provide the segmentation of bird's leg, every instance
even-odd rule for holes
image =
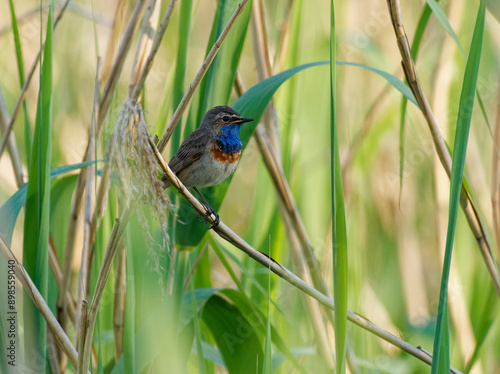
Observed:
[[[215,223],[211,226],[208,228],[211,229],[219,225],[220,220],[219,216],[214,210],[203,196],[196,187],[193,187],[193,190],[197,193],[204,203],[204,205],[207,211],[207,216],[203,217],[203,221],[199,221],[202,222],[207,223],[207,220],[209,216],[213,214],[215,217]],[[200,217],[200,214],[198,214],[198,217]]]

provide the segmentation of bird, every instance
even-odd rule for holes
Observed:
[[[217,106],[207,111],[201,123],[183,142],[168,164],[171,169],[186,187],[192,187],[204,202],[207,214],[202,221],[206,223],[209,216],[213,214],[216,218],[214,224],[209,229],[216,227],[220,221],[219,217],[199,191],[197,187],[208,187],[216,185],[224,181],[235,171],[242,152],[242,143],[239,137],[241,125],[254,120],[242,117],[239,113],[229,106]],[[165,173],[161,179],[165,189],[172,185]]]

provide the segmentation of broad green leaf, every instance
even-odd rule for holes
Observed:
[[[481,57],[485,15],[485,0],[481,0],[477,16],[464,76],[459,105],[459,110],[456,128],[451,177],[449,212],[445,254],[441,284],[437,319],[433,350],[433,359],[431,371],[433,374],[442,373],[449,370],[450,363],[449,352],[450,348],[448,332],[448,282],[456,223],[466,155],[468,139]]]
[[[17,18],[15,13],[14,4],[13,0],[9,0],[9,4],[12,22],[13,33],[15,45],[17,62],[20,84],[21,88],[24,84],[24,67],[22,51],[18,25]],[[24,135],[25,147],[26,159],[29,160],[30,158],[31,146],[31,130],[29,120],[27,106],[25,99],[23,102],[24,126]]]
[[[347,239],[345,209],[342,175],[340,164],[338,137],[337,112],[336,107],[337,98],[336,58],[336,50],[335,7],[334,0],[331,0],[330,27],[330,157],[331,193],[333,268],[333,283],[335,310],[334,317],[335,341],[336,373],[343,374],[346,372],[347,304]]]
[[[11,244],[12,236],[17,219],[20,211],[26,202],[28,184],[26,183],[0,207],[0,232],[8,244],[9,245]],[[71,165],[53,168],[50,173],[50,179],[60,175],[92,164],[94,161],[85,162]]]
[[[40,82],[33,147],[30,162],[29,179],[27,188],[26,211],[24,226],[23,259],[23,265],[44,299],[48,300],[49,295],[48,284],[48,257],[50,206],[50,170],[52,147],[52,45],[53,19],[53,1],[50,1],[43,53],[40,71]],[[29,296],[25,292],[23,309],[24,321],[24,348],[30,355],[39,357],[38,363],[42,372],[47,362],[46,358],[46,321],[32,302]],[[40,12],[41,18],[44,13]]]
[[[202,319],[215,340],[223,358],[229,373],[247,374],[252,374],[260,372],[263,366],[263,350],[254,327],[236,307],[219,296],[215,295],[206,302],[202,315]]]
[[[218,292],[229,299],[240,311],[243,314],[252,322],[252,326],[262,335],[266,334],[266,319],[264,314],[253,304],[251,302],[245,294],[232,289],[223,289]],[[306,373],[305,368],[298,362],[286,343],[281,337],[277,329],[271,324],[270,328],[271,330],[271,340],[277,349],[284,354],[284,355],[298,372],[302,373]],[[284,316],[286,316],[284,313],[280,313]],[[275,306],[277,304],[272,301]]]

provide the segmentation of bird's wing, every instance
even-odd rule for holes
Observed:
[[[179,149],[170,161],[169,166],[175,174],[179,174],[183,170],[188,167],[194,162],[200,159],[203,154],[207,149],[210,139],[209,135],[205,132],[199,131],[199,128],[194,131],[184,140]]]

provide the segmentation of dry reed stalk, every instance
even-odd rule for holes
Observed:
[[[76,236],[77,226],[84,188],[87,183],[87,178],[89,171],[93,177],[94,164],[90,169],[86,168],[82,168],[79,173],[72,200],[66,239],[63,264],[62,269],[62,279],[60,289],[60,293],[58,301],[58,306],[61,311],[61,325],[66,329],[66,318],[68,301],[73,299],[69,299],[72,271],[71,266],[72,266]],[[85,162],[93,159],[95,147],[95,135],[96,112],[100,89],[100,78],[101,61],[98,57],[96,65],[96,74],[94,88],[93,108],[91,120],[91,129],[88,142],[86,148],[85,154],[82,161]],[[75,323],[74,311],[72,319]]]
[[[85,299],[88,297],[88,281],[90,277],[90,257],[89,255],[90,249],[94,242],[94,238],[90,236],[92,220],[92,209],[94,197],[95,177],[95,164],[92,164],[87,167],[87,174],[85,192],[83,240],[83,247],[81,255],[77,299],[76,306],[81,305],[83,308],[77,308],[75,322],[75,336],[79,339],[82,335],[80,329],[85,329],[87,325],[79,325],[83,317],[79,314],[86,312],[87,307]],[[97,99],[98,95],[94,95],[94,105],[92,114],[88,146],[88,157],[89,161],[93,160],[95,149],[96,117]],[[98,89],[99,61],[98,62],[95,87],[96,93],[99,93]]]
[[[220,237],[232,244],[253,259],[258,262],[289,283],[318,301],[328,308],[334,311],[334,304],[333,300],[310,285],[280,264],[268,256],[252,247],[236,234],[227,226],[221,221],[213,229]],[[393,345],[405,351],[413,356],[430,365],[433,361],[431,356],[418,347],[415,347],[374,324],[369,320],[354,312],[347,310],[347,316],[348,320],[362,328],[374,334]],[[172,184],[201,216],[207,216],[208,222],[213,225],[216,221],[214,215],[209,215],[205,208],[183,184],[172,171],[163,158],[159,150],[150,136],[149,141],[150,145],[160,165]],[[459,373],[461,372],[451,367],[451,373]]]
[[[158,149],[162,152],[167,144],[194,93],[208,69],[236,20],[243,10],[248,0],[243,0],[237,7],[217,40],[211,49],[191,84],[190,84],[170,121],[159,142]]]
[[[452,160],[438,125],[419,79],[411,53],[410,46],[404,28],[401,15],[400,5],[398,0],[387,0],[390,15],[402,59],[402,66],[409,85],[429,127],[433,140],[437,154],[449,178],[451,174]],[[493,283],[497,293],[500,297],[500,279],[495,261],[489,241],[485,234],[485,230],[482,223],[475,203],[464,187],[462,185],[460,204],[465,215],[470,228],[475,237]]]
[[[165,12],[161,22],[156,33],[154,40],[150,48],[149,54],[146,62],[141,65],[143,66],[138,66],[138,70],[134,76],[135,79],[130,83],[129,98],[136,100],[138,100],[142,87],[151,68],[155,57],[158,51],[170,20],[174,7],[176,0],[171,0]]]
[[[268,78],[272,75],[265,24],[262,4],[260,0],[254,0],[252,10],[251,24],[253,47],[254,45],[254,54],[257,70],[258,81],[262,81]],[[281,146],[277,120],[272,99],[260,120],[265,127],[273,148],[278,159],[279,164],[281,164]]]
[[[123,246],[118,249],[116,261],[115,276],[114,302],[113,315],[114,348],[115,352],[115,359],[117,362],[123,352],[124,334],[125,305],[126,291],[126,252]]]
[[[84,350],[79,353],[83,356],[80,361],[82,363],[79,367],[79,373],[84,373],[88,372],[90,361],[90,356],[92,352],[92,348],[93,332],[99,306],[109,274],[120,237],[118,236],[120,225],[120,221],[116,218],[115,221],[104,257],[97,281],[95,290],[88,315],[85,335],[81,344]]]
[[[0,142],[0,158],[4,150],[6,144],[8,140],[18,114],[25,97],[27,90],[30,84],[37,66],[41,57],[41,53],[44,49],[45,43],[44,43],[41,48],[34,61],[29,71],[24,84],[22,88],[11,117],[7,127],[5,131]],[[66,9],[69,3],[69,0],[66,0],[54,22],[54,31]]]
[[[78,364],[76,368],[76,373],[79,374],[85,373],[85,371],[82,371],[84,367],[83,361],[84,357],[81,353],[83,352],[85,337],[86,332],[87,328],[87,322],[88,302],[84,299],[81,303],[81,308],[79,308],[80,312],[80,320],[78,324],[79,326],[78,330],[76,330],[78,335],[77,342],[78,340],[77,351],[79,353],[78,360]]]
[[[109,76],[114,64],[113,63],[115,57],[116,51],[119,45],[119,38],[122,28],[125,11],[129,4],[129,2],[125,0],[118,0],[116,6],[114,14],[112,23],[110,36],[106,47],[106,51],[104,55],[104,59],[102,76],[101,78],[104,83],[109,79]]]
[[[136,28],[139,22],[140,17],[146,4],[146,0],[138,0],[125,30],[117,55],[115,59],[104,88],[101,97],[98,110],[97,131],[98,137],[102,129],[103,124],[109,110],[112,96],[114,92],[125,61],[125,57],[126,57],[130,48]]]
[[[134,58],[129,80],[129,92],[128,94],[129,98],[133,86],[137,81],[139,75],[144,65],[146,57],[150,52],[158,23],[160,10],[162,1],[152,0],[148,0],[144,13],[143,18],[139,32]]]
[[[64,356],[61,349],[57,344],[54,336],[51,330],[49,328],[47,331],[47,345],[50,349],[47,349],[49,358],[50,365],[51,371],[52,369],[52,374],[61,374],[61,368],[59,362]],[[63,361],[67,361],[66,357]]]
[[[23,286],[24,291],[26,291],[32,300],[34,304],[46,320],[48,326],[53,333],[58,343],[73,365],[76,367],[78,359],[78,355],[74,347],[55,317],[44,299],[24,268],[17,259],[1,234],[0,235],[0,250],[7,260],[9,264],[13,262],[15,269],[16,276]]]
[[[60,293],[63,287],[62,282],[63,276],[62,271],[55,247],[52,238],[52,234],[49,237],[49,250],[48,255],[49,265],[53,274],[55,280],[58,286]],[[74,324],[75,312],[75,302],[72,295],[68,289],[66,296],[69,301],[67,309],[68,316],[70,321]]]

